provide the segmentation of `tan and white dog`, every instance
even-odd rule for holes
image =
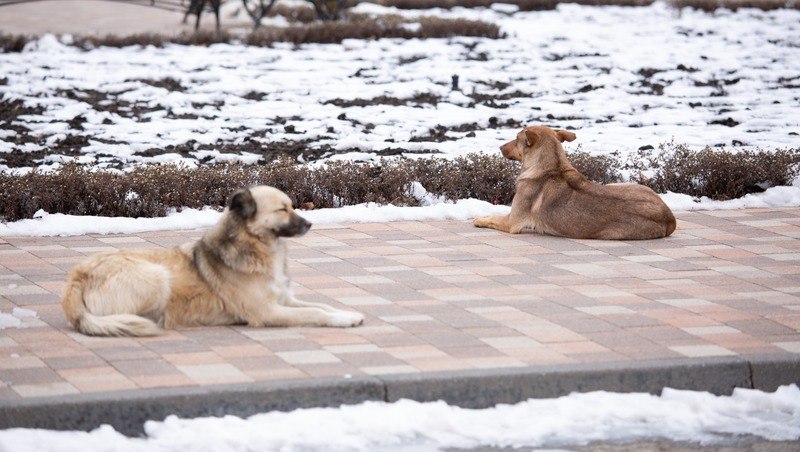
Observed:
[[[130,250],[96,255],[74,267],[69,275],[62,305],[67,318],[79,332],[90,335],[117,336],[146,336],[160,334],[162,327],[245,324],[253,327],[272,326],[315,326],[348,327],[360,325],[365,318],[360,313],[340,310],[323,304],[300,301],[294,297],[287,274],[287,247],[282,237],[302,235],[310,229],[311,224],[293,211],[290,199],[281,190],[265,186],[256,186],[234,192],[220,221],[198,241],[170,249]]]
[[[573,141],[576,137],[574,133],[563,130],[554,130],[544,125],[524,128],[515,139],[500,147],[505,158],[522,162],[521,172],[516,180],[516,192],[512,201],[511,211],[508,215],[479,218],[474,221],[474,225],[516,234],[528,230],[551,235],[582,239],[636,240],[661,238],[669,235],[676,229],[676,220],[670,209],[653,190],[646,186],[632,183],[600,185],[590,181],[570,164],[561,144],[565,141]]]

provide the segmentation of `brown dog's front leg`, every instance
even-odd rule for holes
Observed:
[[[498,230],[506,233],[510,232],[510,222],[509,215],[504,216],[494,216],[478,218],[474,220],[474,226],[484,228],[490,228]]]

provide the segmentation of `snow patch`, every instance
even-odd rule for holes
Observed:
[[[484,447],[501,448],[582,446],[597,441],[621,443],[637,441],[666,440],[705,445],[723,444],[743,435],[774,441],[794,441],[800,439],[800,389],[795,385],[781,387],[774,393],[738,388],[729,396],[666,388],[660,396],[642,393],[621,394],[602,391],[572,394],[554,399],[532,399],[512,405],[500,405],[485,409],[468,409],[451,406],[441,401],[424,403],[408,400],[393,403],[371,402],[334,408],[317,408],[257,414],[246,419],[233,416],[184,419],[169,415],[164,421],[148,421],[145,425],[146,438],[127,438],[106,425],[89,432],[12,429],[0,431],[0,449],[22,452],[35,451],[107,450],[144,451],[226,450],[231,452],[262,450],[390,451],[465,449]]]
[[[38,318],[38,313],[32,310],[16,307],[14,307],[9,314],[0,312],[0,330],[11,328],[23,329],[29,326],[25,323],[25,319],[34,319]],[[8,287],[12,289],[17,286],[12,284]]]

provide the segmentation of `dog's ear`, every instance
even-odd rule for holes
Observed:
[[[576,139],[576,135],[574,133],[564,130],[558,130],[557,129],[556,134],[558,138],[562,143],[565,141],[571,142]]]
[[[237,190],[231,197],[229,203],[229,210],[244,220],[252,218],[255,214],[257,209],[256,203],[249,189],[246,188]]]
[[[540,137],[538,133],[534,130],[530,128],[526,128],[525,131],[526,142],[526,146],[531,147],[532,147],[539,141]]]

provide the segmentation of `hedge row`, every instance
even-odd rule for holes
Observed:
[[[502,37],[499,26],[481,21],[462,19],[447,19],[432,17],[422,17],[416,22],[419,26],[409,27],[407,21],[395,14],[383,17],[375,18],[364,16],[354,16],[351,20],[336,22],[316,22],[292,25],[285,27],[263,27],[244,35],[225,31],[218,32],[203,30],[171,36],[167,35],[146,33],[121,36],[113,35],[101,36],[85,35],[72,37],[71,45],[84,49],[89,49],[102,46],[111,47],[125,47],[134,45],[162,47],[167,44],[194,45],[205,46],[218,43],[241,43],[254,46],[269,46],[279,42],[288,42],[296,45],[310,43],[341,43],[344,39],[417,38],[421,39],[434,38],[444,38],[458,36],[496,38]],[[28,43],[37,40],[35,36],[0,34],[0,53],[21,52]]]
[[[372,2],[401,9],[424,9],[439,8],[450,9],[456,7],[473,8],[490,6],[494,3],[500,3],[516,5],[522,10],[539,10],[554,9],[558,3],[572,3],[596,6],[647,6],[656,0],[498,0],[368,0]],[[800,2],[792,0],[666,0],[667,3],[676,8],[691,7],[708,11],[724,8],[734,10],[741,8],[753,8],[767,10],[786,8],[800,8]]]
[[[419,205],[420,200],[414,197],[414,182],[419,182],[431,194],[451,200],[473,198],[500,204],[510,204],[514,191],[514,181],[520,166],[497,155],[471,154],[453,159],[435,158],[419,159],[391,158],[372,163],[332,162],[322,166],[299,165],[288,159],[280,159],[266,165],[246,165],[232,164],[190,168],[171,165],[145,165],[123,174],[88,169],[76,164],[69,164],[54,172],[46,173],[35,171],[22,175],[0,173],[0,219],[8,221],[30,218],[40,209],[50,213],[105,216],[146,217],[164,216],[170,209],[211,207],[223,207],[229,194],[238,188],[256,184],[268,184],[285,191],[297,206],[312,208],[336,207],[371,202],[409,206]],[[632,181],[647,184],[658,192],[670,191],[720,199],[730,199],[771,186],[790,184],[800,171],[800,149],[765,151],[693,151],[681,145],[669,144],[654,152],[646,152],[624,159],[618,156],[595,156],[582,152],[569,153],[573,164],[589,178],[602,183],[618,182],[624,180],[623,173],[633,174]]]

